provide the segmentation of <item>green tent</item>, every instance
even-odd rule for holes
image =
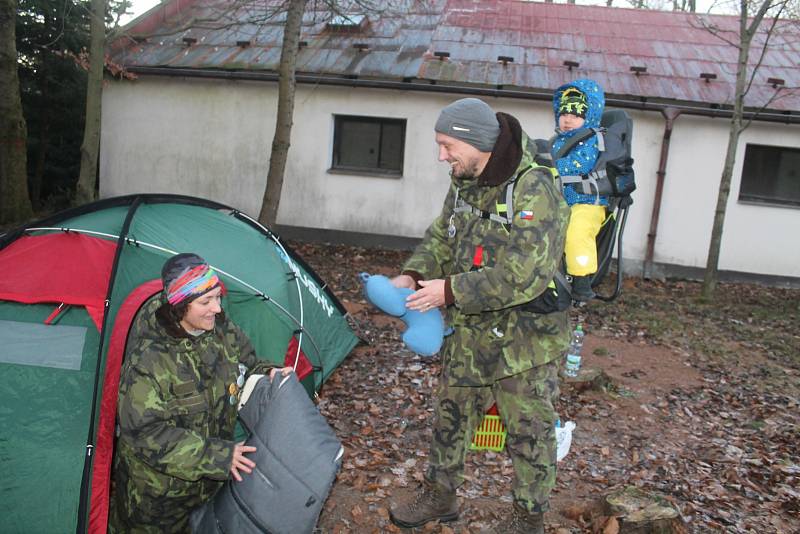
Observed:
[[[108,199],[61,213],[0,236],[0,380],[0,474],[2,531],[12,533],[105,532],[106,528],[118,380],[129,326],[141,304],[161,290],[160,269],[166,259],[177,252],[194,252],[205,258],[219,273],[227,290],[223,306],[230,317],[249,335],[259,356],[278,364],[295,364],[309,393],[313,394],[356,344],[357,339],[348,326],[345,309],[313,271],[270,231],[239,211],[211,201],[175,195],[134,195]]]

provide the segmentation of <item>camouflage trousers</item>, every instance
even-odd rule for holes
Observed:
[[[463,483],[465,456],[475,430],[479,425],[487,409],[496,402],[502,420],[507,429],[506,448],[512,460],[515,475],[513,487],[514,501],[530,512],[543,512],[549,509],[549,497],[556,479],[555,403],[559,395],[558,380],[558,359],[485,386],[453,386],[448,384],[445,367],[440,378],[429,462],[426,479],[454,490]]]

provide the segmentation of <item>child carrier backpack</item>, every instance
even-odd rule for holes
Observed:
[[[562,184],[575,184],[575,189],[580,193],[620,198],[627,197],[636,189],[631,146],[633,127],[632,120],[624,110],[607,110],[602,115],[600,128],[585,128],[569,138],[553,157],[556,161],[567,154],[577,144],[596,135],[599,152],[598,158],[594,167],[589,173],[571,176],[559,176]]]
[[[616,243],[618,261],[616,286],[610,296],[597,293],[596,298],[605,301],[612,301],[620,294],[622,278],[622,240],[629,207],[633,202],[631,194],[636,188],[631,147],[633,132],[633,124],[627,112],[623,110],[606,110],[602,115],[600,128],[588,129],[573,136],[559,151],[554,157],[560,158],[578,143],[597,134],[599,153],[598,159],[590,174],[566,177],[555,175],[562,185],[566,183],[580,183],[579,192],[590,194],[607,196],[610,200],[606,210],[607,216],[596,238],[598,257],[598,269],[593,277],[591,285],[593,289],[600,285],[608,272]],[[540,165],[554,167],[553,157],[551,153],[552,141],[539,139],[534,142],[535,150],[535,161]],[[561,274],[567,274],[563,268]]]

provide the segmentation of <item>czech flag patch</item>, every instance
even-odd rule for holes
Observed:
[[[519,212],[519,218],[523,220],[532,220],[534,219],[534,215],[532,211],[531,211],[524,210]]]

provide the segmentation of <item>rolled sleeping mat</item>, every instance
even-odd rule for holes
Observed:
[[[244,473],[242,483],[230,479],[211,501],[192,515],[192,532],[200,534],[221,534],[226,533],[249,534],[299,534],[312,532],[342,461],[344,449],[333,431],[319,412],[298,380],[293,373],[286,377],[277,375],[273,381],[251,377],[245,386],[239,418],[251,434],[245,443],[258,449],[247,456],[257,464],[251,475]]]

